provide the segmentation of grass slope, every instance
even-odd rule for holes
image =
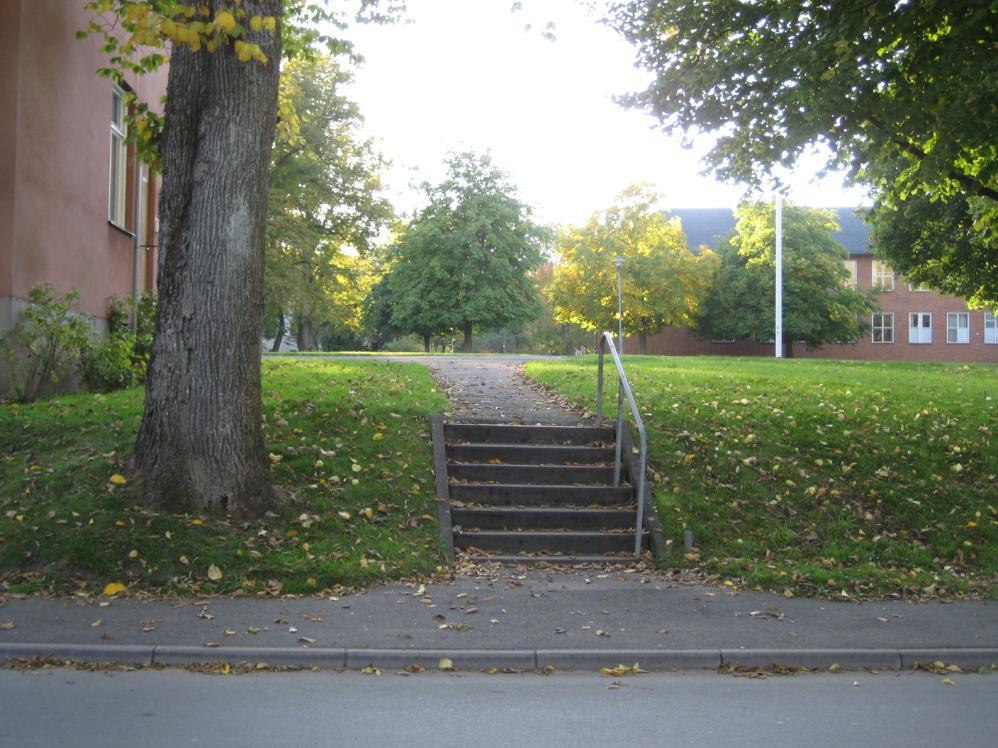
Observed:
[[[751,359],[629,357],[624,365],[649,432],[655,497],[666,531],[676,545],[686,527],[695,533],[697,552],[679,561],[741,584],[787,592],[836,596],[970,594],[995,597],[998,485],[998,369],[992,366]],[[596,364],[592,358],[528,363],[527,374],[590,410],[595,410]],[[615,380],[607,402],[615,403]]]
[[[99,591],[109,582],[121,582],[133,589],[188,594],[244,591],[250,594],[301,593],[433,571],[444,559],[437,529],[427,414],[445,409],[447,400],[435,390],[424,366],[373,361],[276,359],[263,362],[265,433],[275,483],[286,491],[287,500],[279,512],[258,521],[154,513],[141,505],[138,486],[110,481],[123,471],[141,417],[142,389],[103,395],[67,396],[28,405],[0,404],[0,586],[14,592]],[[218,580],[208,579],[212,565],[223,575]]]

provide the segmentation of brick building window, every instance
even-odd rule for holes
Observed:
[[[873,343],[894,343],[894,313],[875,313],[872,315],[871,338]]]
[[[969,327],[969,313],[947,313],[947,343],[966,344],[970,342]]]
[[[987,344],[998,344],[998,318],[994,312],[985,312],[984,317],[984,342]]]
[[[121,88],[114,87],[112,91],[112,106],[110,128],[109,196],[109,204],[108,221],[123,228],[125,224],[127,179],[127,132],[125,94]]]
[[[858,261],[854,259],[848,259],[843,261],[846,269],[849,273],[849,278],[845,281],[844,286],[851,288],[858,288]]]
[[[909,344],[932,344],[932,313],[920,312],[909,313]]]
[[[889,291],[893,291],[895,286],[895,279],[894,272],[887,263],[879,260],[872,260],[872,288],[878,290]]]

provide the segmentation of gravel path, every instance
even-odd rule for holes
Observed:
[[[445,388],[453,406],[445,416],[449,421],[468,422],[496,422],[522,424],[580,425],[587,422],[580,414],[567,408],[536,384],[526,378],[521,370],[525,361],[549,358],[540,356],[466,356],[447,356],[391,357],[396,360],[404,360],[427,365],[432,375]]]

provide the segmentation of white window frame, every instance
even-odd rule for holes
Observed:
[[[994,312],[984,312],[984,340],[985,344],[993,344],[998,345],[998,313]]]
[[[912,312],[908,313],[909,325],[908,340],[909,344],[927,345],[932,343],[932,313],[926,312]],[[913,318],[918,318],[913,325]],[[924,325],[927,317],[928,325]]]
[[[957,313],[947,313],[947,344],[970,344],[970,316],[969,312],[959,312]],[[960,321],[966,322],[961,326]]]
[[[844,283],[847,288],[858,288],[858,260],[854,259],[844,260],[844,265],[851,276]]]
[[[127,127],[125,97],[125,91],[117,86],[113,86],[112,95],[112,114],[110,124],[109,181],[108,188],[109,192],[108,217],[109,222],[121,228],[125,229],[127,184]]]
[[[931,291],[930,287],[923,285],[916,286],[910,283],[909,282],[908,286],[909,292],[918,293],[929,292]]]
[[[871,314],[871,342],[875,344],[893,344],[895,341],[894,331],[895,327],[894,320],[895,316],[893,312],[881,312]]]
[[[871,264],[871,286],[874,290],[889,291],[893,291],[895,287],[895,275],[893,271],[887,263],[881,260],[874,259]]]

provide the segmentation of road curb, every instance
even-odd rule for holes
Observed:
[[[913,668],[919,665],[928,665],[941,660],[947,665],[956,665],[962,668],[967,668],[971,669],[998,665],[998,648],[964,648],[956,650],[920,649],[900,649],[901,668],[908,669]]]
[[[101,663],[115,662],[124,664],[149,665],[153,664],[155,645],[110,645],[31,643],[0,643],[0,662],[14,660],[53,659]]]
[[[721,663],[723,667],[732,667],[765,668],[769,667],[837,669],[902,669],[902,660],[899,650],[893,649],[806,649],[790,650],[768,649],[721,649]]]
[[[671,650],[615,649],[583,650],[574,649],[547,649],[537,651],[537,662],[539,669],[550,666],[563,670],[598,670],[604,667],[639,664],[643,670],[697,670],[704,669],[717,670],[722,664],[721,650]]]
[[[850,649],[734,649],[690,650],[616,649],[548,649],[526,650],[223,647],[161,645],[101,645],[34,643],[0,643],[0,662],[48,659],[79,662],[177,666],[214,662],[250,662],[282,667],[359,670],[371,666],[383,669],[402,669],[413,665],[435,671],[443,658],[451,660],[455,669],[465,671],[490,669],[531,671],[552,668],[558,671],[594,671],[604,667],[639,664],[643,670],[715,670],[725,667],[763,668],[864,669],[904,670],[936,662],[968,669],[998,666],[998,648]]]

